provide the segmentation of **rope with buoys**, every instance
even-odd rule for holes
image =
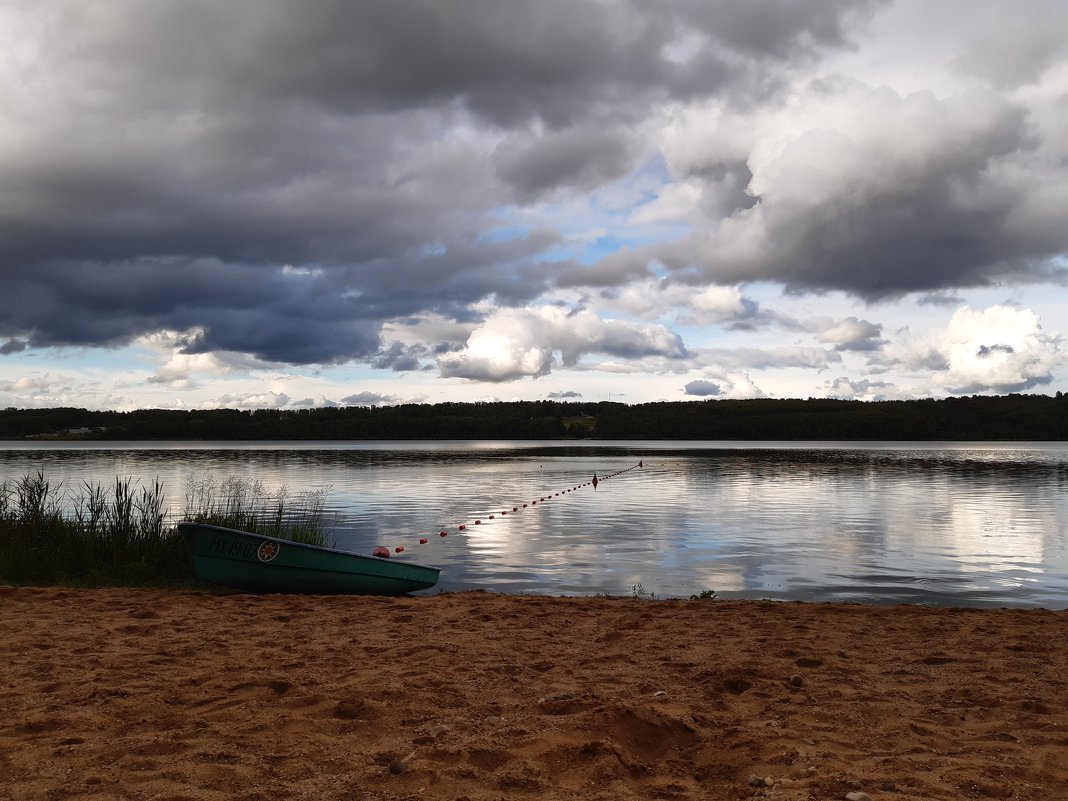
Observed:
[[[499,512],[501,518],[520,512],[524,509],[531,508],[557,497],[591,486],[596,490],[598,484],[637,469],[643,469],[643,459],[630,467],[603,474],[599,478],[595,471],[590,481],[533,499],[528,503],[517,503]],[[405,546],[398,545],[391,548],[384,546],[376,546],[372,551],[372,556],[383,558],[389,558],[392,553],[398,554],[406,552]],[[456,531],[465,533],[469,532],[468,523],[462,523],[456,526]],[[438,532],[438,538],[447,538],[450,532],[446,527]],[[421,537],[417,540],[419,545],[426,545],[431,541],[431,537]],[[474,519],[471,525],[478,526],[484,525],[481,517]],[[486,515],[486,521],[496,520],[497,513]]]

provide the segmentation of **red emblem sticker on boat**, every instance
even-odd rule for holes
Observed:
[[[277,555],[281,547],[276,543],[268,541],[262,543],[257,550],[257,555],[260,561],[264,562],[268,562],[274,559]]]

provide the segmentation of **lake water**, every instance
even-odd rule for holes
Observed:
[[[175,519],[185,510],[187,489],[199,480],[255,479],[271,490],[286,486],[291,496],[324,489],[335,546],[367,554],[377,545],[406,548],[396,557],[442,567],[439,590],[482,589],[512,593],[688,596],[710,589],[723,598],[1068,608],[1068,443],[868,443],[666,442],[605,442],[0,443],[0,481],[39,471],[77,495],[84,482],[112,484],[117,477],[147,484],[160,479]],[[601,479],[596,489],[587,485],[595,473]]]

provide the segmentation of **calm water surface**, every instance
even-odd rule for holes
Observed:
[[[173,517],[181,517],[190,481],[235,476],[298,492],[325,490],[335,546],[368,554],[375,545],[406,548],[400,556],[443,567],[440,590],[481,588],[512,593],[632,595],[636,587],[660,597],[685,597],[712,588],[720,597],[945,605],[1068,607],[1068,443],[853,443],[629,442],[623,443],[437,442],[213,443],[0,443],[0,481],[39,471],[76,494],[85,482],[112,483],[116,477],[147,483],[162,480]],[[638,465],[643,465],[588,487],[589,480]]]

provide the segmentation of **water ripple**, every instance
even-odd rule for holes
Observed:
[[[203,474],[252,478],[296,492],[327,488],[337,546],[368,553],[374,545],[405,546],[404,556],[443,567],[441,589],[487,588],[506,592],[629,595],[637,586],[660,597],[685,597],[711,588],[722,598],[761,598],[987,606],[1068,606],[1068,445],[885,443],[374,443],[110,444],[99,448],[16,445],[0,451],[0,480],[38,470],[75,488],[83,481],[111,482],[117,477],[164,481],[173,516],[181,516],[186,482]],[[582,484],[638,463],[644,467],[601,481],[596,490]]]

